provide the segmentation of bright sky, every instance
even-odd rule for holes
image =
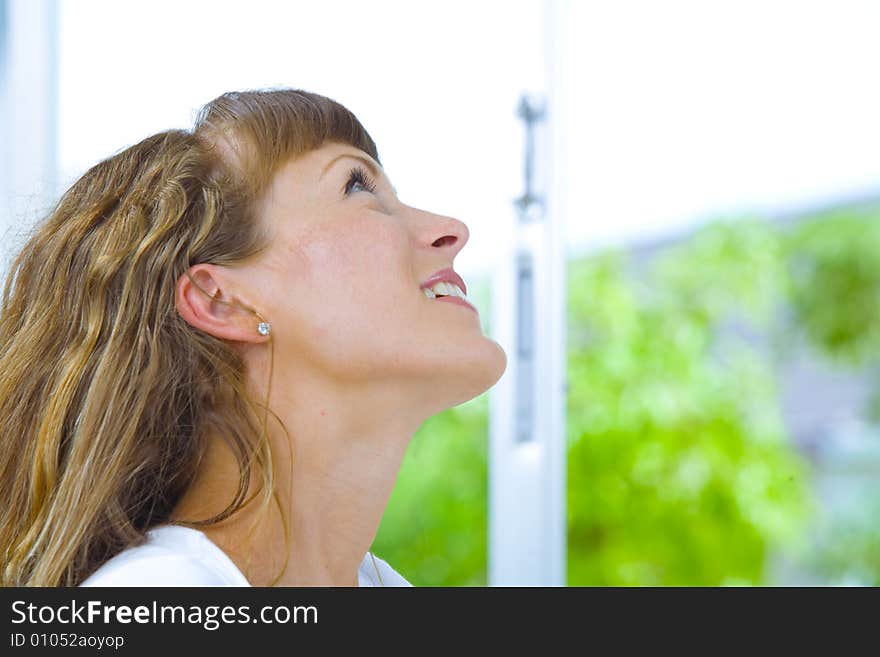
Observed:
[[[455,262],[461,272],[487,271],[494,257],[494,235],[512,225],[512,199],[521,193],[523,129],[514,113],[519,92],[544,87],[542,3],[535,0],[425,3],[379,0],[372,2],[176,2],[122,3],[109,0],[61,0],[59,160],[64,183],[98,160],[160,129],[189,126],[196,108],[225,90],[281,85],[305,88],[333,97],[353,110],[375,138],[388,174],[404,202],[464,220],[471,229],[471,241]],[[710,217],[749,210],[785,210],[880,191],[880,92],[875,69],[880,57],[880,3],[849,0],[809,2],[739,0],[735,2],[617,0],[613,2],[571,1],[564,38],[567,94],[566,226],[570,251],[675,232]]]
[[[594,244],[658,236],[709,217],[752,209],[786,211],[867,194],[880,194],[880,91],[876,70],[880,57],[880,2],[836,0],[637,1],[571,2],[569,41],[570,98],[568,232],[572,242]]]

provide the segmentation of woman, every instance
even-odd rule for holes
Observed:
[[[409,440],[427,417],[479,395],[499,379],[507,364],[502,347],[482,334],[478,313],[459,298],[466,288],[451,265],[469,237],[464,223],[402,204],[381,166],[375,144],[355,116],[329,98],[298,90],[227,93],[202,108],[193,130],[157,134],[93,167],[66,192],[11,265],[0,310],[0,543],[3,585],[165,585],[342,586],[408,584],[389,566],[369,553]]]

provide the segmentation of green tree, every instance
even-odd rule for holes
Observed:
[[[880,352],[880,207],[868,206],[859,208],[843,208],[823,213],[804,221],[784,235],[783,241],[789,272],[787,280],[794,325],[820,353],[845,366],[860,367],[875,363]]]
[[[574,262],[570,270],[569,323],[569,583],[596,585],[707,585],[764,582],[769,551],[795,535],[806,512],[806,466],[789,444],[780,416],[771,368],[754,343],[754,328],[767,327],[779,295],[782,267],[777,239],[772,230],[755,221],[713,225],[636,271],[621,253]]]

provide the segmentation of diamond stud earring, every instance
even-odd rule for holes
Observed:
[[[261,322],[258,326],[258,331],[261,335],[265,336],[269,334],[270,330],[270,324],[267,322]]]

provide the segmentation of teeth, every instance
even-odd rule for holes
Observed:
[[[452,284],[448,286],[452,290],[452,294],[466,300],[466,294],[456,285]]]
[[[435,284],[430,288],[424,288],[423,291],[428,298],[435,298],[440,295],[451,296],[456,296],[466,300],[467,298],[463,291],[456,285],[445,281],[442,281]]]

